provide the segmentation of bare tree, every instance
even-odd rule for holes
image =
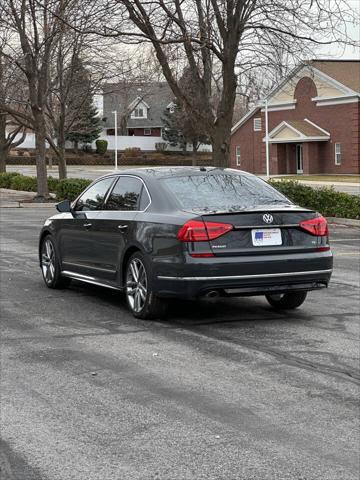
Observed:
[[[23,143],[26,137],[26,130],[22,124],[17,123],[14,117],[10,117],[6,111],[0,108],[0,172],[5,172],[8,155],[9,151]],[[14,109],[16,109],[23,104],[19,100],[22,96],[24,84],[17,75],[19,72],[15,70],[11,66],[1,54],[2,47],[0,44],[0,104],[2,100],[12,104]]]
[[[46,0],[46,5],[54,10],[55,14],[50,14],[48,9],[40,7],[36,0],[3,0],[0,5],[0,26],[8,28],[15,37],[12,44],[8,45],[8,50],[2,52],[2,56],[15,63],[26,77],[31,115],[12,111],[11,107],[5,105],[6,111],[29,126],[35,133],[37,181],[37,199],[42,200],[48,198],[49,194],[47,181],[46,160],[45,156],[46,150],[45,140],[47,135],[45,111],[49,84],[49,71],[52,52],[62,24],[59,18],[67,0]],[[14,54],[14,46],[18,45],[22,55],[21,58]]]
[[[205,125],[212,142],[214,164],[225,167],[228,163],[231,127],[237,84],[237,74],[261,65],[265,66],[277,60],[274,54],[281,44],[290,56],[306,56],[314,45],[348,41],[343,21],[352,14],[345,1],[341,3],[330,0],[108,0],[104,2],[96,1],[99,27],[97,31],[100,35],[119,36],[126,43],[147,42],[152,44],[164,75],[174,94],[187,108],[196,121]],[[180,86],[178,72],[179,66],[188,68],[197,91],[199,102],[193,103],[186,90]],[[219,73],[214,93],[214,71]]]

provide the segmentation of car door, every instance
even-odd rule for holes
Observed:
[[[92,276],[94,272],[93,265],[93,259],[95,250],[94,224],[99,212],[103,207],[104,200],[107,194],[115,180],[115,177],[106,177],[94,183],[87,189],[83,193],[76,202],[73,209],[72,215],[63,221],[61,227],[59,234],[59,243],[62,261],[62,269],[66,271],[88,276]]]
[[[103,208],[98,214],[94,222],[93,231],[96,241],[95,251],[92,260],[92,264],[96,268],[98,279],[109,282],[116,282],[123,253],[134,234],[134,219],[140,208],[140,203],[141,193],[144,187],[143,181],[138,177],[130,175],[120,175],[115,183],[108,196]]]

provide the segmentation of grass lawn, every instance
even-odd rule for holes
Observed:
[[[287,176],[277,176],[271,178],[277,179],[305,181],[307,182],[316,181],[333,183],[334,182],[360,183],[360,175],[289,175]]]

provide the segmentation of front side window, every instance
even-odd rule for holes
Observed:
[[[151,135],[152,132],[151,129],[147,128],[148,129],[144,129],[144,135],[148,136]]]
[[[241,162],[241,157],[240,146],[236,146],[236,153],[235,151],[236,157],[236,165],[239,166],[240,166]]]
[[[262,124],[261,117],[256,117],[258,118],[254,118],[253,123],[254,132],[255,131],[261,131],[262,129]]]
[[[341,143],[335,143],[335,165],[341,165]]]
[[[252,176],[236,174],[209,174],[203,175],[191,175],[187,176],[166,178],[162,180],[177,199],[183,208],[198,209],[211,211],[216,210],[228,211],[272,204],[290,204],[289,200],[276,190],[264,181]]]
[[[139,200],[143,186],[142,181],[138,178],[127,176],[120,176],[110,194],[108,199],[106,203],[106,210],[130,211],[134,211],[139,210]]]
[[[76,204],[75,210],[80,211],[101,210],[103,206],[104,199],[110,187],[114,180],[113,176],[99,181],[90,187],[81,195]]]

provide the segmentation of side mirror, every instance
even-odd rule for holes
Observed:
[[[72,211],[71,207],[71,203],[70,201],[66,199],[56,205],[56,209],[61,213],[70,212]]]

